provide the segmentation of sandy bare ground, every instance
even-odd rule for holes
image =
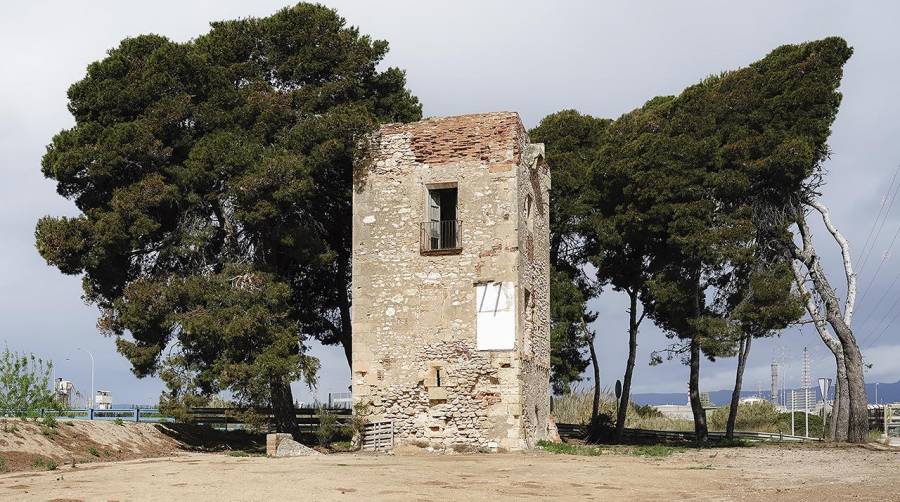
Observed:
[[[160,432],[155,425],[124,422],[120,425],[113,422],[76,420],[72,421],[59,421],[54,428],[41,427],[40,423],[29,420],[8,419],[0,421],[0,454],[3,470],[10,471],[30,470],[35,459],[49,459],[61,465],[75,461],[79,463],[124,460],[171,455],[179,451],[181,444],[176,440]]]
[[[0,475],[0,500],[482,500],[716,500],[817,501],[840,500],[900,500],[900,453],[857,448],[796,448],[757,447],[731,449],[691,450],[658,460],[617,454],[588,457],[540,453],[461,455],[395,455],[342,454],[301,458],[230,457],[222,454],[190,453],[173,457],[86,465],[47,472],[25,472]]]

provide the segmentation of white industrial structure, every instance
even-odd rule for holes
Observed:
[[[104,410],[108,410],[112,408],[112,397],[110,391],[102,390],[97,390],[95,398],[95,403],[96,409]]]

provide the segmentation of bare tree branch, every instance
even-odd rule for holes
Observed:
[[[839,232],[831,220],[828,208],[821,202],[817,200],[807,201],[807,204],[817,210],[822,216],[825,226],[832,235],[840,247],[845,271],[848,290],[843,316],[843,320],[847,325],[851,324],[857,290],[857,279],[853,269],[850,252],[849,243],[845,237]]]

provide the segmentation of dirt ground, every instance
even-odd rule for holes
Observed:
[[[113,422],[80,420],[74,421],[58,421],[55,427],[42,427],[41,423],[30,420],[8,419],[0,421],[0,457],[3,471],[32,470],[34,461],[40,459],[60,464],[80,463],[127,460],[176,454],[182,447],[181,441],[162,433],[155,425],[143,423],[127,423],[117,424]]]
[[[186,453],[174,457],[60,467],[57,471],[0,474],[0,500],[424,500],[657,500],[762,500],[771,501],[900,500],[900,452],[862,448],[760,447],[688,450],[660,459],[608,453],[594,457],[561,455],[544,452],[464,455],[412,454],[393,455],[339,454],[297,458],[233,457],[218,453]]]

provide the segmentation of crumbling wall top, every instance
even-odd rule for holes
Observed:
[[[416,161],[423,164],[436,165],[464,161],[477,161],[485,163],[519,163],[522,157],[524,145],[528,143],[527,134],[518,114],[514,112],[487,113],[435,118],[404,124],[397,123],[383,125],[378,132],[381,136],[408,135]]]

